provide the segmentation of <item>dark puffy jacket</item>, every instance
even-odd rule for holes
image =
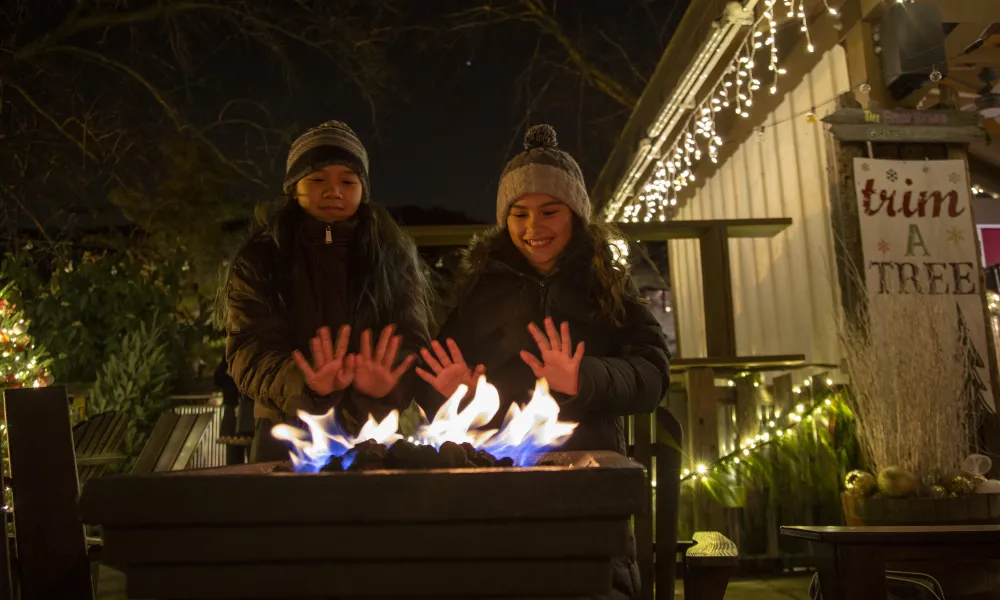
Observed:
[[[361,205],[362,215],[348,243],[344,280],[349,283],[344,305],[354,308],[332,322],[304,323],[301,314],[308,299],[296,298],[295,291],[302,288],[292,283],[298,257],[294,249],[294,239],[279,245],[272,235],[261,235],[246,245],[234,259],[226,291],[228,313],[226,354],[230,372],[241,392],[255,401],[254,416],[277,423],[292,420],[300,409],[315,415],[337,406],[348,429],[354,429],[371,413],[380,419],[391,410],[407,407],[416,393],[417,379],[411,370],[388,397],[374,400],[350,388],[321,398],[311,391],[291,355],[297,349],[310,356],[309,339],[321,325],[330,326],[335,337],[339,323],[352,324],[351,352],[357,352],[359,336],[364,329],[372,329],[375,339],[384,326],[395,323],[403,341],[398,359],[417,351],[429,340],[426,292],[421,286],[420,264],[413,241],[399,235],[386,235],[384,227],[397,228],[394,223],[378,225],[367,206]],[[390,276],[393,290],[383,289]],[[386,219],[392,218],[385,214],[375,217]]]
[[[454,338],[469,365],[485,364],[488,381],[498,388],[502,405],[493,426],[498,426],[511,402],[527,403],[535,384],[534,374],[519,356],[521,349],[539,355],[538,347],[526,328],[532,322],[543,328],[543,319],[551,316],[557,325],[568,321],[573,343],[585,342],[585,355],[581,364],[579,394],[572,398],[553,393],[560,404],[560,419],[580,423],[564,448],[568,450],[608,450],[626,453],[622,416],[653,412],[669,390],[669,357],[664,332],[646,305],[637,300],[638,292],[630,282],[635,297],[625,299],[625,312],[621,327],[601,315],[592,285],[593,251],[575,237],[552,274],[541,278],[514,247],[505,230],[497,231],[470,247],[461,276],[471,281],[439,332],[438,339]],[[444,399],[434,392],[424,403],[424,408],[431,416]]]

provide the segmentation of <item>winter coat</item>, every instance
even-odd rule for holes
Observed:
[[[629,279],[632,297],[626,297],[620,326],[600,313],[593,281],[593,249],[575,235],[552,273],[544,278],[534,271],[513,244],[505,230],[499,230],[471,245],[461,268],[465,288],[437,336],[442,343],[448,338],[455,340],[469,365],[485,364],[487,378],[498,390],[502,405],[492,426],[499,426],[511,402],[526,403],[530,398],[536,379],[519,355],[522,349],[539,356],[539,350],[527,328],[530,322],[544,328],[543,319],[550,316],[556,323],[568,322],[573,344],[585,341],[585,355],[581,362],[579,392],[573,397],[552,393],[560,405],[560,420],[580,423],[563,449],[570,450],[608,450],[626,453],[622,416],[653,412],[669,390],[669,357],[664,332],[646,305],[638,299],[638,291]],[[424,403],[423,409],[431,416],[445,400],[435,392]]]
[[[402,378],[390,395],[382,399],[370,398],[351,387],[325,396],[318,396],[307,385],[291,354],[297,349],[310,358],[309,342],[320,326],[329,326],[335,343],[340,324],[352,325],[350,353],[358,351],[360,335],[366,329],[372,329],[373,345],[384,327],[394,322],[403,339],[397,361],[418,350],[428,342],[426,303],[419,285],[419,259],[411,239],[385,234],[374,225],[369,207],[362,204],[356,224],[335,224],[330,235],[326,225],[303,215],[292,239],[280,242],[272,235],[259,235],[241,250],[233,262],[226,292],[228,310],[226,355],[231,373],[241,393],[255,400],[254,417],[279,423],[293,420],[299,410],[320,415],[335,407],[347,428],[354,433],[370,413],[381,420],[391,409],[404,409],[414,396],[417,380],[412,371]],[[385,299],[384,281],[392,281],[391,298]],[[379,247],[376,257],[365,249]],[[382,285],[374,282],[382,272]]]

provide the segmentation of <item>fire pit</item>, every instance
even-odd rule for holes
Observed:
[[[646,513],[645,472],[639,464],[614,453],[549,453],[533,467],[357,471],[293,473],[285,462],[90,480],[85,486],[80,504],[84,522],[103,526],[104,562],[127,573],[129,597],[158,599],[395,598],[407,597],[502,598],[590,597],[610,590],[610,558],[627,554],[629,516]]]

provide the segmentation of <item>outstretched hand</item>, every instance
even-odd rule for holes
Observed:
[[[419,376],[446,398],[450,398],[460,385],[464,384],[470,389],[474,388],[479,377],[485,373],[485,367],[479,364],[474,370],[469,368],[456,342],[449,338],[445,341],[448,347],[447,351],[436,339],[430,343],[435,355],[425,348],[421,349],[421,355],[431,370],[430,372],[419,367],[415,370]]]
[[[335,349],[332,342],[330,329],[322,326],[311,341],[312,365],[308,362],[301,352],[297,350],[293,353],[293,358],[305,377],[307,385],[318,395],[325,396],[336,391],[343,390],[351,384],[355,376],[355,356],[347,353],[350,333],[350,326],[345,325],[340,328]]]
[[[383,330],[373,352],[372,345],[372,330],[363,331],[361,338],[361,349],[356,359],[356,371],[354,377],[354,388],[373,398],[382,398],[388,395],[396,386],[400,378],[413,363],[414,355],[408,355],[398,366],[394,366],[403,337],[393,334],[396,326],[390,325]]]
[[[579,369],[584,353],[584,342],[579,342],[574,353],[568,323],[563,321],[558,332],[552,318],[546,318],[544,322],[545,330],[544,334],[533,322],[527,326],[540,350],[540,359],[528,351],[521,351],[520,355],[522,359],[532,370],[536,378],[545,378],[551,390],[572,396],[579,392]]]

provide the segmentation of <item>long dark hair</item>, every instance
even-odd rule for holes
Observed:
[[[631,279],[628,266],[617,263],[611,248],[614,241],[624,239],[621,233],[613,224],[601,222],[586,223],[576,215],[573,215],[573,233],[570,241],[559,260],[561,264],[578,260],[590,266],[589,291],[598,304],[600,316],[620,327],[624,321],[626,300],[644,302],[637,293]],[[513,245],[507,227],[496,227],[475,237],[464,252],[457,281],[448,303],[449,310],[458,307],[475,286],[489,264],[489,260],[513,253],[520,257],[519,252]]]
[[[417,252],[415,244],[385,208],[365,201],[359,206],[354,218],[357,222],[349,271],[365,278],[368,284],[358,288],[359,304],[369,309],[373,317],[383,322],[396,324],[426,338],[431,323],[436,294],[429,282],[427,270]],[[283,195],[269,206],[258,206],[248,234],[228,267],[223,284],[217,297],[218,315],[224,320],[227,313],[226,298],[234,264],[250,245],[262,243],[273,243],[277,248],[279,256],[287,256],[294,243],[299,226],[306,214],[292,195]]]

